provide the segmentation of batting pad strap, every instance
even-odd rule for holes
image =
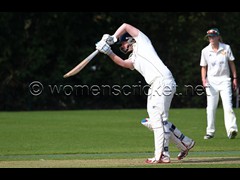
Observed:
[[[185,137],[182,133],[181,136],[179,138],[182,142]]]
[[[163,151],[168,152],[169,150],[169,148],[168,147],[164,147],[163,150]]]
[[[173,132],[175,132],[173,131],[177,128],[172,124],[171,128],[170,126],[170,131]]]
[[[167,125],[168,123],[168,121],[163,121],[163,125]]]

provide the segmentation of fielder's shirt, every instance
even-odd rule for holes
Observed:
[[[207,66],[208,69],[207,74],[207,78],[217,83],[219,83],[230,78],[230,74],[229,61],[234,61],[235,59],[232,53],[231,49],[229,45],[223,43],[219,43],[219,48],[217,52],[214,52],[210,44],[203,49],[201,53],[200,67],[201,66]]]

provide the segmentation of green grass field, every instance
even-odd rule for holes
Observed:
[[[151,165],[144,163],[145,159],[153,156],[153,133],[140,124],[141,120],[147,116],[146,110],[142,109],[138,110],[90,110],[68,111],[48,111],[26,112],[0,112],[0,167],[86,167],[133,167],[160,168],[164,167],[171,168],[240,168],[240,134],[236,139],[230,140],[227,137],[225,131],[222,108],[217,111],[216,131],[215,138],[210,140],[204,140],[206,125],[206,118],[205,109],[170,109],[170,121],[174,123],[184,134],[192,138],[196,141],[196,145],[185,159],[181,161],[177,161],[176,157],[179,151],[172,143],[170,149],[172,163]],[[239,111],[237,108],[235,111],[237,118],[240,114]]]

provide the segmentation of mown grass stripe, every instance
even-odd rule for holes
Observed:
[[[7,160],[11,161],[14,160],[30,160],[49,159],[101,159],[120,158],[140,158],[151,157],[153,153],[101,153],[97,154],[56,154],[36,155],[1,155],[0,157],[0,161]],[[240,151],[213,151],[205,152],[201,151],[203,152],[190,152],[188,157],[198,157],[202,156],[205,157],[234,156],[240,156]],[[177,156],[177,152],[170,153],[173,158]]]

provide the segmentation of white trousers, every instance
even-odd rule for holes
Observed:
[[[168,122],[169,111],[172,100],[173,97],[176,91],[176,84],[173,78],[169,79],[166,79],[162,81],[160,79],[156,79],[149,89],[148,93],[147,108],[148,113],[149,117],[149,123],[150,123],[154,133],[155,159],[160,159],[162,152],[166,152],[165,153],[166,156],[170,156],[168,150],[170,136],[170,132]]]
[[[221,98],[224,111],[224,118],[225,128],[228,136],[230,135],[230,131],[234,130],[238,132],[238,130],[235,113],[234,113],[233,109],[232,100],[232,88],[231,86],[232,84],[230,79],[226,81],[224,81],[221,83],[217,84],[208,80],[210,86],[206,88],[207,104],[206,112],[207,114],[207,124],[206,133],[210,135],[214,135],[216,130],[215,128],[216,110],[218,106],[219,100],[219,95]]]

